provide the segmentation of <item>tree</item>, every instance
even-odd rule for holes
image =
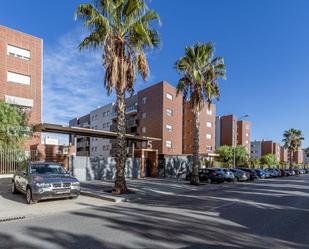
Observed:
[[[243,166],[248,165],[248,161],[249,159],[247,151],[245,147],[243,146],[239,146],[239,145],[235,147],[235,162],[238,167],[241,166]]]
[[[175,66],[176,70],[180,73],[181,77],[179,80],[177,87],[177,95],[182,93],[184,100],[189,102],[194,116],[194,123],[193,160],[191,184],[195,185],[199,185],[198,167],[199,169],[199,134],[200,120],[199,115],[200,111],[204,106],[207,101],[209,107],[214,98],[218,99],[220,95],[217,77],[225,77],[226,72],[223,57],[218,57],[214,58],[214,45],[211,43],[204,44],[198,43],[193,46],[187,47],[185,49],[185,55],[176,61]]]
[[[234,148],[231,146],[227,146],[225,145],[220,147],[216,150],[216,154],[218,154],[219,155],[216,160],[220,162],[226,167],[231,167],[233,164],[234,152]],[[243,146],[236,146],[235,149],[235,162],[237,166],[246,166],[248,163],[248,155],[245,147]]]
[[[255,168],[253,169],[259,168],[259,167],[261,163],[260,164],[260,159],[258,158],[250,158],[249,160],[249,164],[251,168]]]
[[[152,24],[159,21],[159,15],[154,11],[149,9],[143,0],[97,0],[92,4],[82,4],[78,6],[76,14],[77,18],[81,19],[86,27],[90,30],[90,34],[80,43],[79,48],[81,50],[87,48],[102,49],[103,64],[105,71],[105,75],[104,84],[109,95],[114,88],[116,93],[117,133],[116,168],[116,178],[113,193],[118,194],[126,193],[128,191],[126,186],[125,177],[126,149],[126,140],[125,135],[126,131],[125,116],[125,96],[126,92],[133,94],[136,75],[139,74],[145,81],[149,73],[149,69],[147,59],[145,53],[147,49],[150,49],[158,46],[160,42],[158,33]]]
[[[26,131],[28,127],[27,125],[28,119],[27,114],[17,107],[0,101],[0,149],[7,150],[13,150],[17,149],[21,146],[23,141],[26,139],[27,135]]]
[[[282,142],[284,142],[284,146],[287,150],[288,148],[289,158],[290,168],[292,168],[293,158],[293,153],[297,151],[301,148],[302,141],[304,140],[301,130],[294,129],[290,129],[286,131],[285,131],[283,135],[283,139]]]
[[[260,160],[261,164],[264,166],[270,167],[277,166],[279,162],[278,161],[275,155],[273,154],[268,154],[263,156],[262,156]]]
[[[216,159],[217,161],[222,163],[224,167],[230,167],[233,163],[233,148],[230,146],[221,146],[216,150],[216,154],[218,154],[218,157]]]

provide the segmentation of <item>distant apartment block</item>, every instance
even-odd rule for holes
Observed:
[[[106,105],[95,110],[91,112],[90,113],[90,128],[92,129],[101,130],[105,130],[110,131],[111,126],[113,121],[112,116],[114,112],[114,104],[112,103],[107,105]],[[108,157],[110,154],[111,147],[111,143],[110,139],[94,138],[93,136],[90,140],[90,156],[93,157]]]
[[[216,133],[215,135],[216,117],[216,106],[212,104],[209,106],[207,103],[200,112],[200,131],[199,144],[200,154],[204,155],[208,155],[214,152],[215,148],[215,141]],[[183,112],[183,154],[193,154],[194,126],[194,117],[193,113],[190,108],[190,103],[184,103]]]
[[[30,124],[36,124],[41,122],[42,102],[42,62],[43,50],[42,52],[43,43],[42,39],[2,26],[0,26],[0,100],[20,107],[29,113],[29,120]],[[33,138],[25,143],[25,148],[29,149],[31,145],[38,144],[40,143],[40,135],[38,132]]]
[[[249,121],[239,120],[233,115],[226,115],[228,116],[224,116],[218,117],[216,119],[216,145],[217,149],[218,147],[223,145],[234,146],[239,145],[244,146],[247,150],[249,154],[250,152],[250,136],[251,124]]]
[[[277,160],[287,162],[287,150],[283,148],[280,144],[269,140],[267,141],[263,140],[261,141],[252,141],[251,144],[251,151],[250,153],[251,157],[256,158],[260,158],[265,155],[270,154],[271,154],[275,155]]]
[[[78,137],[70,136],[70,142],[71,144],[75,144],[76,150],[76,155],[79,156],[90,156],[90,138],[88,137],[76,136]],[[69,126],[72,127],[90,128],[90,114],[88,114],[78,118],[75,118],[69,121]],[[72,140],[76,139],[75,140],[75,141]]]
[[[262,154],[262,141],[252,141],[251,144],[251,149],[250,156],[253,158],[261,158]]]

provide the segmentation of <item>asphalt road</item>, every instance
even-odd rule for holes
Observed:
[[[156,194],[142,198],[132,199],[130,203],[124,203],[100,206],[89,203],[81,203],[85,208],[31,217],[21,220],[6,222],[0,222],[0,248],[30,248],[34,249],[49,248],[55,249],[62,248],[79,248],[83,249],[112,248],[236,248],[309,248],[309,175],[303,176],[266,180],[256,183],[249,183],[214,185],[206,185],[196,188],[186,188],[182,191],[156,191],[152,189]]]

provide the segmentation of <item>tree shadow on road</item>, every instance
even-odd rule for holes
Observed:
[[[50,229],[45,228],[36,226],[29,226],[26,231],[27,236],[33,239],[33,243],[25,242],[24,240],[20,239],[15,236],[2,233],[0,233],[0,249],[37,249],[54,248],[71,249],[75,248],[86,249],[122,249],[128,249],[127,247],[119,245],[119,244],[100,241],[93,237],[88,235],[84,235],[71,233],[66,231]]]

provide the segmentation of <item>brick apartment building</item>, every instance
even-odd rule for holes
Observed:
[[[244,146],[247,150],[249,154],[250,152],[250,134],[251,124],[249,121],[239,120],[233,115],[228,115],[226,116],[217,117],[216,120],[216,148],[217,148],[224,145],[233,146],[239,145]]]
[[[281,145],[280,152],[280,161],[283,162],[288,162],[288,150],[282,146]]]
[[[138,92],[138,103],[139,125],[137,129],[139,134],[147,136],[160,138],[162,140],[160,141],[153,142],[152,147],[158,150],[158,153],[164,155],[182,155],[182,143],[183,121],[183,100],[182,96],[176,96],[176,88],[165,81],[163,81]]]
[[[152,142],[152,148],[158,150],[158,153],[164,155],[182,155],[182,149],[183,115],[183,101],[182,96],[176,96],[176,89],[166,81],[162,81],[138,92],[131,97],[126,99],[126,117],[127,133],[138,135],[160,138],[162,140]],[[112,103],[92,111],[89,116],[90,128],[94,129],[115,131],[116,119],[115,105]],[[90,141],[90,156],[94,156],[102,157],[115,155],[116,143],[107,139],[100,139],[92,138]],[[83,122],[79,120],[87,116],[70,120],[70,126],[81,126]],[[140,143],[135,145],[135,149],[147,149],[148,144]],[[105,153],[101,150],[104,146],[109,148],[109,153]],[[77,143],[77,149],[81,148]]]
[[[303,164],[304,162],[304,156],[303,151],[304,150],[300,149],[299,150],[293,153],[292,162],[296,164]]]
[[[162,81],[138,92],[131,97],[126,99],[126,123],[127,133],[144,136],[160,138],[162,141],[153,141],[151,148],[157,150],[159,155],[173,155],[192,154],[193,134],[193,114],[190,109],[188,103],[183,103],[182,95],[176,96],[176,88],[165,81]],[[70,126],[85,127],[84,124],[93,129],[116,131],[116,115],[114,103],[111,103],[97,109],[82,117],[73,119],[69,122]],[[212,104],[209,109],[207,104],[201,111],[200,116],[200,153],[205,154],[214,152],[215,148],[215,127],[216,107]],[[103,157],[114,156],[116,151],[116,146],[115,142],[108,139],[103,139],[91,138],[90,140],[84,141],[85,138],[77,138],[77,154],[80,155],[88,151],[91,157]],[[135,142],[135,149],[147,149],[147,144]],[[90,146],[84,146],[84,142],[90,142]],[[127,145],[131,148],[131,143]]]
[[[199,141],[200,149],[200,154],[205,155],[210,155],[214,152],[215,148],[215,133],[216,111],[216,106],[212,104],[209,106],[206,104],[200,112],[200,143]],[[190,103],[184,103],[183,112],[183,154],[193,154],[194,124],[194,117],[193,113],[190,108]]]
[[[36,124],[41,122],[42,102],[42,59],[43,53],[42,51],[43,43],[42,39],[2,26],[0,26],[0,100],[21,107],[29,113],[29,124]],[[38,144],[40,143],[40,134],[36,134],[33,138],[29,140],[25,143],[25,149],[29,150],[31,145]]]
[[[263,140],[261,141],[252,141],[251,144],[251,157],[256,158],[260,158],[265,155],[270,154],[274,154],[279,162],[287,162],[288,160],[288,154],[286,149],[278,143],[275,142],[270,140]]]

